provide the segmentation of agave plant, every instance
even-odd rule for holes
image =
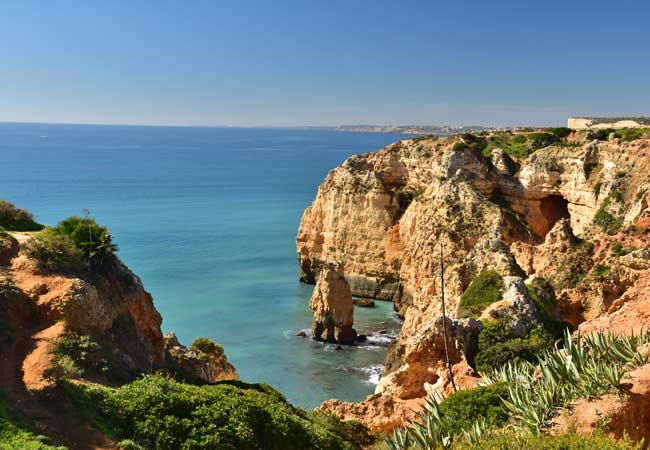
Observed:
[[[501,399],[502,407],[512,419],[512,425],[521,429],[538,433],[549,427],[558,409],[579,398],[584,398],[615,391],[620,388],[621,380],[629,370],[649,362],[649,356],[640,353],[638,348],[650,342],[650,333],[646,332],[638,336],[623,337],[601,332],[582,337],[566,331],[562,340],[557,343],[553,349],[544,353],[536,364],[525,362],[510,362],[483,377],[482,386],[504,381],[508,386],[507,395]],[[442,431],[440,404],[436,398],[430,398],[416,420],[409,423],[408,427],[397,430],[385,443],[390,450],[427,450],[450,447],[455,439],[463,439],[468,448],[479,446],[481,438],[487,430],[487,424],[479,419],[457,436],[449,436]]]

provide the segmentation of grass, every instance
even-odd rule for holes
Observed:
[[[200,386],[183,383],[157,375],[150,375],[118,388],[86,387],[63,382],[63,388],[85,417],[105,433],[117,441],[129,439],[133,445],[162,450],[190,449],[255,450],[262,448],[270,450],[353,450],[372,442],[372,438],[360,424],[341,421],[331,416],[314,416],[287,403],[283,395],[266,385],[230,381]]]
[[[504,286],[502,276],[495,271],[484,271],[474,278],[463,294],[461,295],[459,307],[460,310],[459,317],[478,317],[485,308],[491,304],[501,300]]]
[[[0,450],[14,450],[18,449],[25,450],[64,450],[63,447],[52,446],[47,439],[43,436],[36,434],[26,422],[24,418],[14,409],[10,401],[4,393],[0,392]]]

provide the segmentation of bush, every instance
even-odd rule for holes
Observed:
[[[207,338],[197,338],[191,345],[191,349],[197,353],[201,359],[209,359],[209,356],[212,355],[220,356],[224,354],[224,350],[222,346]]]
[[[485,322],[483,330],[479,333],[478,344],[478,350],[474,360],[477,369],[484,374],[499,368],[511,361],[524,360],[530,362],[536,361],[538,356],[553,346],[555,339],[549,332],[542,328],[535,328],[526,337],[516,337],[512,335],[509,317]]]
[[[82,253],[69,236],[55,234],[50,228],[26,242],[23,249],[26,255],[35,262],[38,267],[45,270],[57,272],[79,272],[84,268],[83,257]]]
[[[531,140],[532,144],[531,143],[533,149],[540,149],[546,147],[555,143],[560,140],[555,134],[544,132],[536,132],[534,133],[530,133],[527,137]]]
[[[569,128],[565,127],[555,127],[557,128],[553,128],[549,129],[549,132],[561,139],[563,139],[569,136],[572,132],[573,131]]]
[[[641,450],[643,445],[634,443],[627,438],[617,440],[600,432],[588,436],[580,435],[573,433],[558,435],[519,433],[512,431],[493,433],[482,438],[479,442],[472,445],[464,441],[458,443],[453,448],[459,450],[509,450],[513,449],[524,450]]]
[[[478,275],[470,284],[461,296],[459,307],[460,310],[459,317],[478,317],[485,307],[500,300],[501,300],[504,285],[502,277],[495,271],[485,271]]]
[[[506,396],[508,392],[506,383],[497,383],[458,391],[441,401],[439,408],[443,418],[441,427],[448,436],[455,436],[468,429],[479,419],[484,420],[486,425],[497,427],[503,426],[508,420],[508,416],[501,406],[501,398]]]
[[[112,237],[107,228],[108,227],[98,225],[94,219],[87,220],[77,216],[72,216],[58,223],[58,225],[50,230],[54,235],[68,236],[82,253],[84,257],[89,258],[90,266],[94,268],[104,269],[110,267],[115,261],[115,253],[118,249],[116,245],[112,242]]]
[[[90,387],[63,383],[64,389],[82,413],[99,428],[115,440],[130,439],[133,443],[149,449],[168,450],[184,449],[257,450],[262,448],[266,450],[337,450],[359,448],[361,444],[356,444],[336,435],[335,431],[347,425],[339,423],[333,424],[334,418],[326,420],[315,420],[302,410],[288,404],[282,394],[267,386],[232,381],[200,386],[185,384],[157,375],[151,375],[116,389],[101,387]]]
[[[27,210],[18,208],[13,204],[4,200],[0,200],[0,226],[10,231],[38,231],[43,230],[44,226],[34,221],[33,215]]]
[[[628,142],[643,138],[646,132],[650,132],[650,129],[638,128],[632,128],[630,129],[621,129],[615,131],[615,136],[625,142]]]

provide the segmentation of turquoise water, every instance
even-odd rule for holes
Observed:
[[[355,326],[359,332],[373,335],[370,344],[334,352],[333,347],[295,336],[296,332],[309,327],[311,318],[307,303],[313,287],[299,284],[294,239],[303,209],[309,205],[326,173],[352,154],[373,151],[404,136],[397,135],[304,130],[97,126],[22,124],[0,124],[0,197],[32,210],[41,222],[52,224],[87,207],[98,221],[109,226],[120,248],[120,257],[141,277],[163,317],[163,331],[174,331],[185,344],[204,335],[221,343],[244,380],[268,383],[280,389],[292,403],[310,408],[331,397],[356,402],[375,390],[371,382],[385,356],[387,337],[398,329],[389,303],[378,302],[375,309],[355,308]]]

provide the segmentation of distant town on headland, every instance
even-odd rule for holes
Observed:
[[[386,133],[415,134],[448,135],[460,133],[467,133],[485,131],[495,131],[509,129],[523,129],[523,127],[495,127],[466,125],[462,126],[454,125],[428,125],[424,126],[412,125],[341,125],[335,128],[337,131],[356,132],[375,132]],[[567,119],[567,127],[574,129],[604,129],[637,128],[650,127],[650,117],[571,117]]]

